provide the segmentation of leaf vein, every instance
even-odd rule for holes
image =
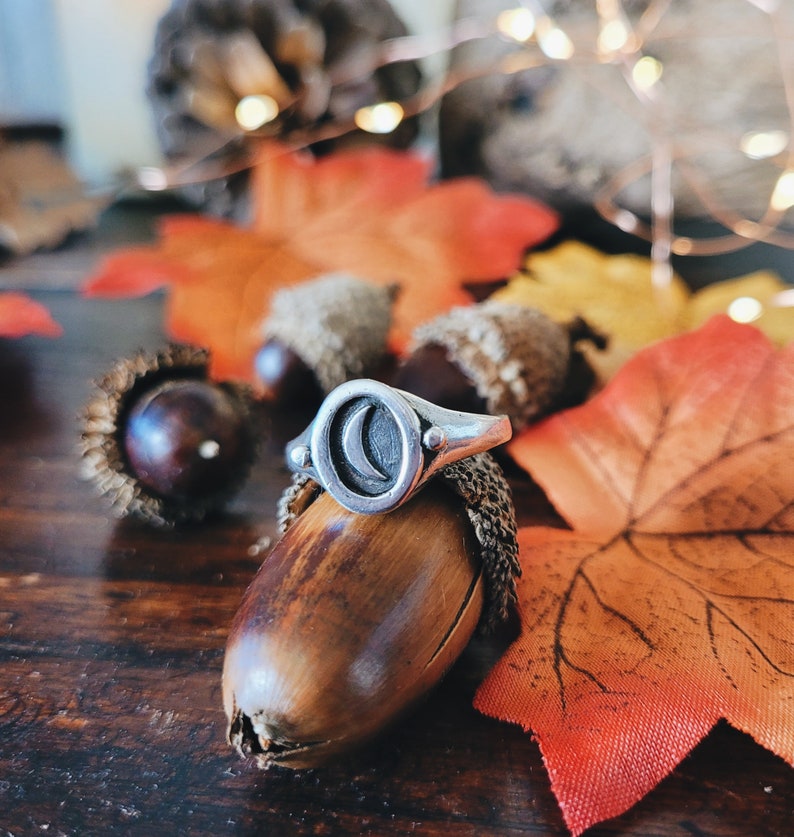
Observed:
[[[775,663],[748,629],[743,626],[711,597],[712,594],[717,598],[741,598],[737,595],[714,594],[683,576],[664,564],[654,560],[645,554],[631,539],[630,533],[626,533],[625,539],[628,546],[639,560],[649,564],[661,571],[671,576],[688,588],[698,597],[703,600],[706,611],[707,621],[710,625],[710,608],[721,615],[749,643],[774,671],[782,676],[794,678],[794,670],[790,671]],[[722,661],[717,656],[717,661],[722,669]],[[755,597],[744,597],[752,600]]]

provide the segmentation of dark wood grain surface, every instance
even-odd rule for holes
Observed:
[[[77,416],[93,380],[118,356],[162,345],[160,298],[113,302],[83,300],[51,274],[59,265],[57,252],[36,261],[0,264],[2,287],[25,285],[49,306],[66,331],[64,338],[0,341],[0,835],[172,834],[373,835],[505,835],[566,833],[535,742],[517,728],[480,716],[471,706],[473,691],[505,640],[474,641],[440,687],[422,705],[371,746],[321,770],[259,770],[237,757],[226,743],[219,677],[228,627],[245,588],[264,556],[251,546],[275,537],[274,504],[288,478],[280,457],[283,439],[304,417],[263,416],[262,431],[270,440],[249,484],[223,520],[174,532],[155,531],[133,521],[115,522],[77,473]],[[627,814],[591,830],[592,835],[789,835],[794,832],[794,770],[738,732],[722,724],[661,785]],[[519,505],[542,517],[546,506],[529,485],[516,483]],[[75,276],[88,264],[73,252],[79,241],[59,254]],[[91,259],[102,248],[89,238]]]

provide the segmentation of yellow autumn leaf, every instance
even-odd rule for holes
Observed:
[[[608,352],[593,352],[583,349],[602,380],[607,380],[639,349],[655,341],[697,328],[714,314],[723,313],[740,322],[751,322],[780,346],[794,337],[794,292],[773,273],[762,271],[711,285],[693,294],[677,275],[667,287],[657,288],[652,281],[652,263],[649,258],[634,254],[608,255],[580,242],[567,241],[550,250],[531,253],[527,258],[524,271],[493,295],[495,299],[538,308],[557,321],[566,321],[578,315],[610,338]]]
[[[608,255],[578,241],[567,241],[550,250],[531,253],[526,262],[526,272],[511,279],[507,286],[494,294],[495,299],[539,308],[556,321],[566,321],[577,315],[585,318],[591,326],[610,337],[608,352],[589,355],[601,378],[608,378],[638,349],[658,339],[674,335],[682,330],[684,311],[689,295],[686,285],[677,277],[665,288],[656,288],[651,281],[651,260],[634,254]]]
[[[783,282],[773,271],[758,271],[745,276],[716,283],[706,287],[693,294],[687,306],[685,324],[686,329],[694,329],[707,321],[713,314],[726,313],[737,322],[752,323],[777,344],[782,346],[794,338],[794,301],[791,287]]]

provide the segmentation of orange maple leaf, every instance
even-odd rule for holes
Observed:
[[[558,217],[550,210],[523,197],[494,195],[480,180],[463,178],[428,186],[429,162],[414,154],[373,147],[331,155],[321,160],[272,148],[255,167],[252,179],[253,221],[249,228],[200,217],[170,217],[162,223],[158,245],[120,251],[108,258],[84,286],[85,294],[119,296],[143,294],[165,285],[170,288],[165,324],[170,337],[211,348],[215,377],[252,379],[254,356],[261,343],[261,328],[274,290],[341,269],[380,284],[398,283],[401,287],[395,311],[394,344],[400,347],[416,325],[454,306],[471,301],[460,285],[465,281],[500,278],[515,270],[525,249],[545,239],[557,227]]]
[[[661,342],[638,353],[600,394],[584,406],[557,415],[526,431],[511,444],[512,455],[533,475],[573,530],[526,527],[519,534],[523,572],[520,588],[521,633],[480,688],[474,704],[485,713],[534,730],[566,823],[575,835],[601,820],[622,813],[664,778],[721,717],[794,765],[794,367],[794,343],[778,352],[761,332],[719,315],[697,331]]]
[[[0,337],[8,337],[15,338],[33,334],[50,337],[59,337],[62,333],[62,328],[51,316],[47,308],[25,294],[17,292],[0,293]]]

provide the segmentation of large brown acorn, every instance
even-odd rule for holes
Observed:
[[[484,453],[446,467],[429,485],[403,505],[384,515],[359,515],[346,510],[310,480],[298,477],[282,503],[282,520],[287,529],[248,588],[230,630],[223,671],[224,706],[229,722],[228,739],[241,755],[255,758],[261,767],[278,764],[294,768],[314,767],[376,735],[437,684],[465,647],[478,625],[489,627],[505,617],[514,596],[514,579],[518,572],[514,514],[507,484],[494,460]]]

